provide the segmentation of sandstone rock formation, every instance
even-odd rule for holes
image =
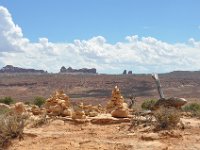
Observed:
[[[86,119],[86,117],[85,112],[80,110],[75,110],[77,111],[74,111],[72,115],[72,119]]]
[[[55,116],[71,116],[71,114],[72,110],[71,112],[69,97],[63,92],[65,91],[56,91],[51,97],[46,100],[45,105],[46,111],[47,109],[47,114]]]
[[[19,102],[15,103],[15,104],[11,106],[11,111],[16,114],[19,115],[24,114],[22,113],[26,112],[25,106],[24,103],[20,102]]]
[[[119,118],[123,117],[127,117],[129,114],[128,106],[127,105],[124,101],[124,99],[122,95],[121,97],[121,93],[118,87],[116,85],[114,89],[112,92],[112,97],[110,101],[108,103],[106,109],[107,107],[107,112],[111,113],[112,116],[118,118],[119,116]]]
[[[78,106],[74,111],[72,115],[72,119],[86,119],[86,115],[85,114],[83,106],[84,107],[83,103],[82,102],[79,106],[78,104]]]
[[[1,69],[0,68],[0,73],[46,73],[46,71],[42,70],[28,69],[21,68],[12,66],[13,65],[6,65],[6,66]]]
[[[73,69],[72,67],[67,68],[67,70],[63,65],[60,70],[60,73],[71,73],[76,74],[77,73],[92,74],[96,74],[97,72],[95,68],[88,69],[88,68],[77,69]]]
[[[132,71],[128,71],[128,74],[131,75],[132,75]]]
[[[33,115],[39,115],[43,113],[41,109],[37,106],[35,105],[34,104],[31,108],[31,113],[32,111]]]

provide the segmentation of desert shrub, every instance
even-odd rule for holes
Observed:
[[[31,102],[27,101],[25,102],[24,103],[24,104],[29,105],[31,105]]]
[[[32,127],[36,128],[49,123],[49,119],[48,121],[47,117],[45,113],[44,115],[40,116],[41,117],[35,120],[33,120],[32,124],[31,128]]]
[[[0,111],[0,115],[3,115],[8,113],[9,111],[10,113],[10,109],[6,108],[1,108]]]
[[[155,122],[156,129],[169,129],[176,128],[179,122],[180,122],[180,118],[181,116],[180,111],[175,108],[171,108],[161,107],[161,108],[154,112],[154,116],[156,121],[156,124]]]
[[[183,107],[183,110],[187,112],[191,112],[194,116],[200,116],[200,104],[196,103],[191,103]]]
[[[142,109],[147,110],[151,110],[157,101],[158,100],[152,99],[148,99],[150,100],[145,100],[142,104],[142,106],[141,104]]]
[[[23,131],[24,127],[24,119],[20,116],[4,114],[2,115],[0,115],[0,149],[5,149],[5,146],[7,146],[10,140],[14,138],[18,138],[16,137],[22,138]]]
[[[41,107],[45,102],[45,98],[41,97],[35,97],[34,102],[34,104],[38,106],[39,107]]]
[[[11,97],[6,97],[1,99],[0,98],[0,103],[3,103],[9,105],[15,102],[14,101]]]

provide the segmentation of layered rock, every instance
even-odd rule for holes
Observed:
[[[71,116],[71,111],[72,113],[70,106],[70,102],[69,97],[63,92],[65,91],[56,91],[51,97],[46,100],[45,105],[45,109],[46,107],[47,112],[49,115],[58,116]]]
[[[120,91],[118,87],[116,85],[112,92],[112,96],[111,100],[107,103],[107,112],[112,113],[110,114],[114,117],[120,118],[123,117],[128,117],[129,113],[129,112],[128,108],[127,103],[124,102],[124,100],[123,96],[122,96]]]

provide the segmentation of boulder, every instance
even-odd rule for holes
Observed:
[[[112,117],[119,118],[124,118],[128,117],[129,113],[128,109],[122,108],[118,108],[114,110],[111,112]]]

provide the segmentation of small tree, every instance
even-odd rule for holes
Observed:
[[[35,97],[34,102],[34,104],[38,106],[39,107],[41,107],[45,102],[45,98],[43,97]]]
[[[143,108],[141,109],[147,110],[151,110],[157,101],[158,100],[152,99],[148,100],[146,100],[142,103],[141,107]]]
[[[0,99],[0,103],[3,103],[9,105],[15,102],[14,101],[11,97],[6,97],[2,99]]]

